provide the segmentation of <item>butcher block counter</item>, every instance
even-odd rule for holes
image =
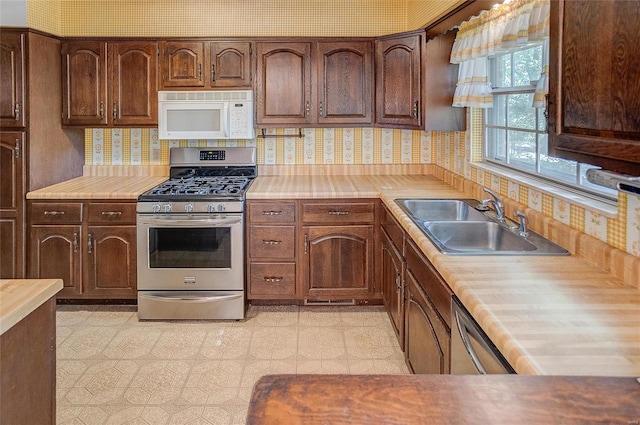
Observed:
[[[532,226],[549,226],[560,240],[555,240],[574,254],[570,256],[455,256],[440,253],[437,249],[394,201],[398,198],[483,198],[481,190],[465,193],[431,175],[360,176],[278,175],[258,177],[246,195],[251,199],[380,198],[448,284],[518,374],[533,375],[565,375],[640,376],[640,292],[638,288],[640,276],[640,259],[622,252],[559,223],[541,219],[541,214],[529,209],[525,210]],[[595,266],[602,257],[612,260],[611,269],[623,270],[624,279]],[[514,206],[509,200],[505,200],[508,212]]]
[[[32,424],[51,425],[55,424],[56,401],[55,394],[56,360],[55,356],[56,342],[56,322],[55,318],[56,304],[55,295],[64,287],[61,279],[17,279],[0,281],[0,424]]]
[[[247,425],[303,424],[307,425],[340,424],[403,424],[407,425],[440,424],[479,424],[508,425],[523,423],[528,425],[575,424],[605,424],[637,425],[640,421],[640,383],[634,378],[586,377],[558,377],[495,375],[473,376],[427,375],[396,376],[391,375],[269,375],[260,378],[254,386],[247,417]]]
[[[122,200],[130,199],[135,200],[142,193],[166,180],[166,176],[84,176],[63,182],[27,193],[27,199],[34,200],[70,200],[79,199],[90,200],[94,199],[105,200],[113,199]]]

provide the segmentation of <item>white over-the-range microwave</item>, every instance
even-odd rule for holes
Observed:
[[[253,90],[237,90],[235,91],[158,91],[158,111],[159,139],[250,139],[255,138],[253,100]]]

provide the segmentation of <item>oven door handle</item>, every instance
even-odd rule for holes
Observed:
[[[210,227],[222,227],[241,223],[243,217],[235,217],[237,218],[223,219],[203,219],[199,218],[190,220],[186,219],[166,219],[150,218],[152,219],[139,218],[139,224],[148,225],[178,226],[191,227],[195,227],[198,225],[204,225]]]
[[[158,301],[173,302],[177,301],[193,303],[198,303],[211,302],[222,301],[240,298],[244,295],[242,294],[237,294],[214,296],[201,296],[195,295],[191,296],[179,295],[172,296],[162,295],[144,294],[138,293],[139,297],[152,299]]]

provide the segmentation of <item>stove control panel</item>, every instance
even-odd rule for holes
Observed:
[[[200,153],[199,158],[202,162],[202,160],[209,161],[224,161],[226,158],[226,151],[222,150],[201,150]]]
[[[137,212],[144,214],[169,214],[173,215],[188,214],[200,214],[239,213],[243,211],[244,203],[235,201],[229,202],[177,202],[137,202]]]

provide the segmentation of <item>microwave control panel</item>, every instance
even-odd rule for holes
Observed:
[[[254,138],[253,129],[253,110],[251,102],[235,102],[231,101],[228,106],[229,114],[229,138]]]

